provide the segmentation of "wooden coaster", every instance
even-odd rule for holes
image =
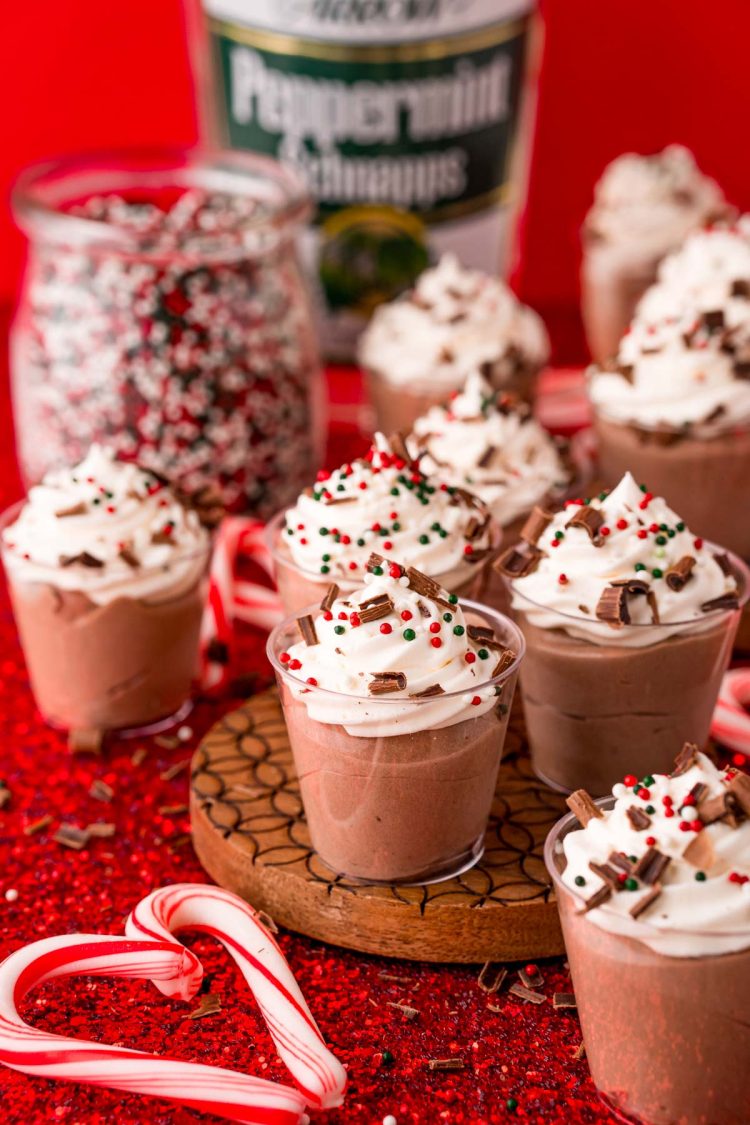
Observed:
[[[275,690],[254,697],[215,726],[196,751],[192,762],[191,812],[194,847],[203,866],[220,885],[233,890],[284,927],[333,944],[376,954],[425,961],[458,962],[534,959],[563,953],[563,945],[554,898],[542,859],[543,842],[549,829],[566,810],[563,797],[546,787],[531,772],[520,705],[511,720],[481,863],[454,880],[423,886],[387,886],[358,884],[331,871],[311,848],[286,728]]]

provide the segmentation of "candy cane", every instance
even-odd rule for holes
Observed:
[[[750,757],[750,715],[746,709],[750,702],[750,668],[740,668],[729,671],[724,675],[711,725],[711,735],[724,746]]]
[[[279,1053],[310,1105],[328,1109],[341,1104],[347,1075],[344,1068],[328,1049],[281,950],[250,906],[236,895],[215,886],[183,884],[155,891],[139,903],[126,922],[126,934],[167,940],[183,929],[197,930],[217,938],[235,960],[256,999]],[[155,980],[156,987],[168,996],[174,995],[175,984],[169,980]]]
[[[78,934],[39,940],[10,955],[0,966],[0,1061],[12,1068],[34,1076],[80,1082],[168,1099],[189,1107],[251,1125],[298,1125],[302,1121],[305,1103],[299,1092],[291,1087],[217,1067],[181,1061],[134,1050],[72,1038],[34,1028],[22,1021],[17,1009],[26,994],[39,983],[65,975],[89,975],[151,980],[170,994],[185,1000],[195,994],[203,972],[199,962],[186,948],[171,941],[139,940],[100,935]]]

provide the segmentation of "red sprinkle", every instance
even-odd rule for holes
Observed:
[[[682,803],[683,806],[693,806],[696,804],[696,800],[695,796],[691,794],[687,794],[683,800]]]
[[[359,616],[356,612],[352,612],[350,619],[350,625],[354,628],[358,627],[362,624]]]
[[[300,540],[300,544],[303,545],[307,545],[308,541],[306,537],[301,537]]]
[[[381,527],[380,523],[377,522],[372,525],[371,526],[371,530],[376,533],[380,531]]]
[[[354,561],[350,561],[348,564],[348,568],[353,571],[357,569],[358,564]]]
[[[389,576],[394,579],[399,579],[401,576],[401,568],[396,564],[394,564],[389,567]]]
[[[682,820],[679,825],[680,831],[686,832],[691,830],[689,821]]]
[[[347,620],[348,618],[348,614],[344,611],[340,611],[338,614],[338,619],[341,620]]]
[[[408,621],[412,619],[412,612],[408,610],[403,610],[400,614],[401,619],[404,621]]]
[[[471,701],[472,706],[477,706],[481,704],[481,698],[478,696],[474,696]]]
[[[703,822],[699,819],[695,819],[695,820],[688,822],[691,831],[695,832],[699,832],[704,828]]]
[[[656,534],[659,530],[659,525],[655,522],[650,525],[648,530],[652,533]]]
[[[350,545],[351,539],[349,535],[345,534],[341,536],[340,541],[342,545]]]
[[[693,546],[696,550],[700,550],[703,546],[703,539],[699,537],[694,540]]]
[[[474,552],[474,547],[470,544],[466,544],[463,549],[465,555],[472,555]]]
[[[383,622],[380,626],[380,630],[381,634],[387,635],[392,633],[392,628],[391,624],[387,622]]]
[[[674,816],[674,809],[670,806],[666,806],[664,810],[664,815],[666,818],[670,818]]]
[[[430,642],[433,648],[438,648],[442,646],[442,641],[440,637],[432,637]]]
[[[327,621],[331,621],[333,618],[333,613],[329,610],[328,610],[323,613],[323,618]]]
[[[740,767],[746,764],[747,760],[744,754],[739,753],[735,753],[732,757],[731,761],[734,766]]]
[[[318,686],[318,682],[316,678],[314,677],[308,677],[306,681],[307,684],[313,686]]]
[[[437,621],[433,621],[428,628],[431,633],[439,633],[441,629],[441,623]]]
[[[536,964],[531,963],[525,966],[525,972],[527,976],[532,977],[536,976],[538,972],[538,968]]]
[[[602,526],[599,530],[600,536],[606,537],[610,535],[610,528],[607,526]]]
[[[650,790],[642,786],[637,792],[637,796],[642,799],[646,800],[650,799]]]
[[[641,539],[646,539],[648,534],[646,530],[644,529],[639,529],[637,533],[637,537]]]
[[[287,664],[290,660],[290,656],[288,652],[281,652],[279,659],[282,664]]]
[[[649,846],[654,846],[657,842],[655,836],[649,836],[645,838],[645,843]]]
[[[466,653],[464,658],[466,663],[473,664],[476,660],[476,655],[470,651]]]
[[[559,575],[558,579],[558,583],[562,585],[568,584],[568,578],[564,573]]]
[[[626,786],[630,787],[634,787],[637,783],[637,776],[629,774],[623,778],[623,782]]]
[[[289,666],[290,670],[299,670],[302,666],[300,661],[297,659],[293,659],[289,661]]]
[[[616,523],[617,530],[625,530],[628,526],[628,522],[623,518],[619,518]]]
[[[740,885],[743,885],[749,881],[750,877],[744,874],[738,872],[732,871],[728,877],[730,882]]]
[[[358,487],[361,490],[366,490],[367,488],[367,483],[364,481],[360,481]]]
[[[666,806],[673,806],[673,799],[670,795],[666,795],[662,797],[662,803]]]

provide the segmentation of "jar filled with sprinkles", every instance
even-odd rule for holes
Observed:
[[[297,261],[296,234],[309,213],[308,199],[297,178],[270,159],[238,153],[118,155],[45,165],[28,171],[19,181],[14,198],[15,217],[29,239],[27,268],[12,335],[12,382],[18,458],[26,484],[36,483],[51,466],[76,464],[95,441],[192,491],[218,484],[228,509],[265,516],[278,508],[280,495],[292,501],[316,467],[322,432],[318,412],[322,391],[310,302]]]

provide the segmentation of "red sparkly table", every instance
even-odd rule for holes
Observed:
[[[574,1010],[553,1010],[552,993],[571,989],[561,960],[540,965],[546,1002],[534,1007],[503,991],[488,995],[477,985],[478,968],[425,966],[353,954],[284,933],[280,942],[328,1042],[350,1071],[345,1107],[324,1117],[336,1125],[376,1125],[389,1113],[400,1123],[483,1123],[511,1121],[583,1123],[615,1121],[598,1100],[584,1061],[574,1057],[582,1039]],[[121,934],[127,912],[151,889],[170,882],[206,880],[189,842],[187,763],[198,739],[239,697],[198,704],[188,721],[193,737],[176,747],[154,739],[116,743],[102,757],[71,757],[64,738],[44,726],[35,711],[4,586],[0,592],[0,776],[11,790],[11,799],[0,812],[0,957],[40,937],[79,931]],[[81,979],[51,983],[30,994],[21,1014],[40,1028],[287,1080],[287,1076],[239,973],[213,941],[188,939],[204,964],[211,992],[220,995],[222,1011],[201,1019],[187,1018],[194,1005],[164,999],[150,984]],[[180,1123],[209,1119],[165,1102],[37,1079],[0,1069],[0,1101],[4,1125],[55,1121],[70,1125]],[[332,379],[333,460],[361,449],[357,385],[346,372]],[[3,375],[0,402],[0,500],[4,506],[21,495],[14,460],[9,404]],[[71,851],[52,838],[61,822],[85,826],[98,820],[115,825],[113,837],[95,839],[83,851]],[[259,635],[243,637],[243,660],[252,675],[245,687],[267,683]],[[429,1059],[461,1059],[462,1070],[430,1070]],[[111,801],[95,785],[97,780],[112,788]],[[410,1020],[398,1004],[417,1010]]]

